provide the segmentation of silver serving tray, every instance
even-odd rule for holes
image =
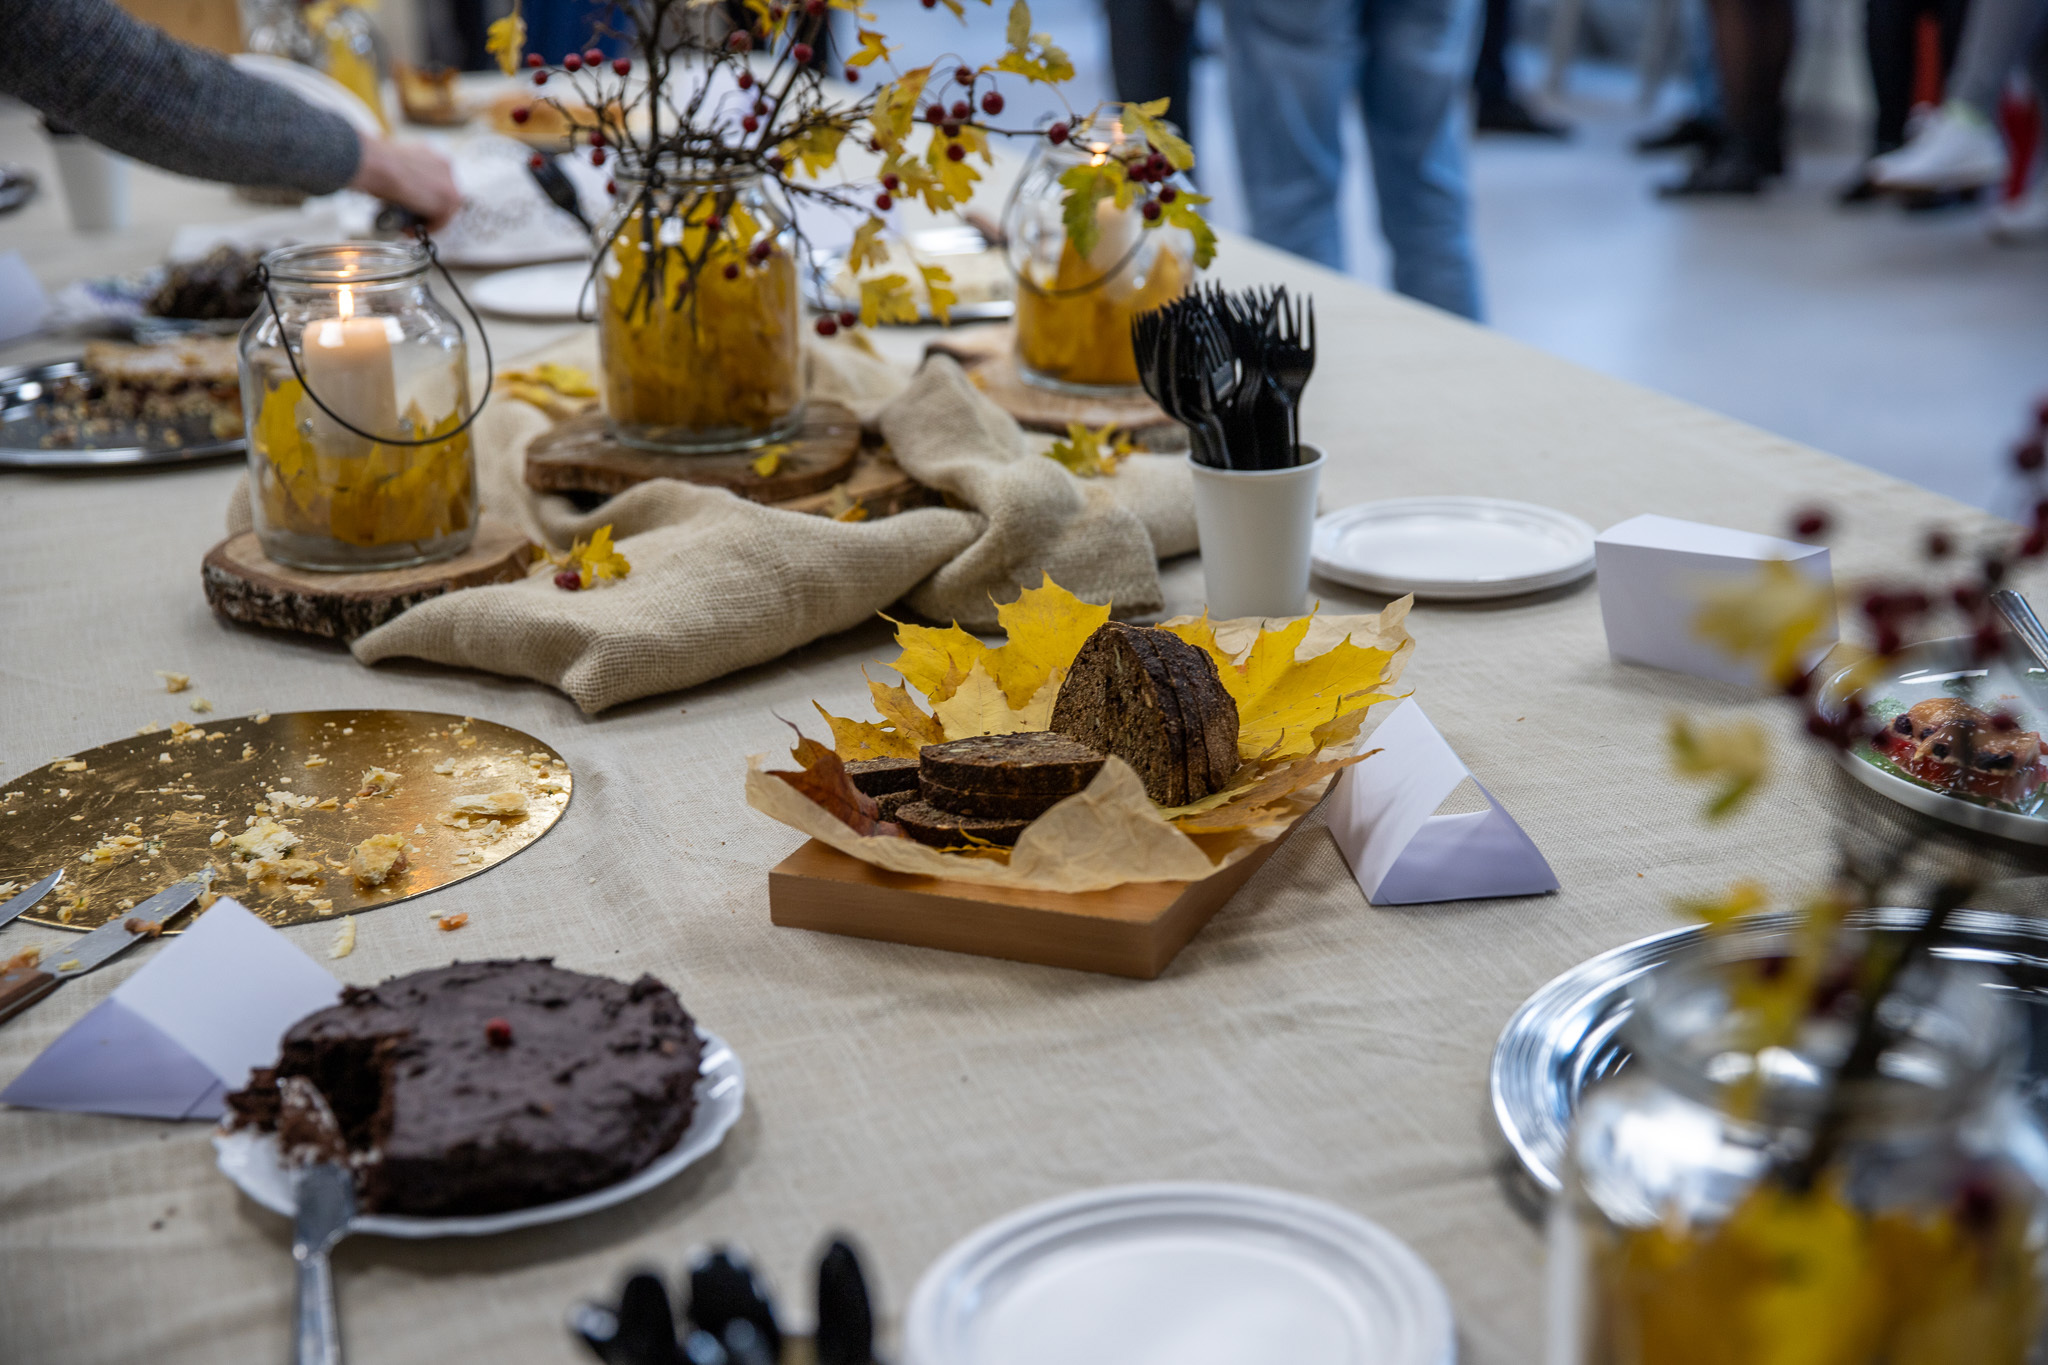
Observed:
[[[1956,694],[1988,710],[2004,700],[2026,730],[2048,729],[2048,673],[2038,662],[2010,651],[1988,664],[1976,663],[1969,638],[1938,639],[1908,647],[1886,662],[1883,672],[1861,690],[1866,700],[1877,704],[1892,699],[1906,706],[1931,697]],[[2024,809],[1950,794],[1894,769],[1876,753],[1861,745],[1838,753],[1839,762],[1856,781],[1908,808],[1970,830],[2037,845],[2048,845],[2048,785]],[[1824,714],[1838,714],[1853,667],[1839,670],[1822,684],[1817,697]]]
[[[1581,1094],[1590,1086],[1623,1070],[1631,1056],[1618,1034],[1632,1010],[1629,983],[1658,968],[1707,931],[1702,925],[1690,925],[1632,942],[1594,957],[1547,983],[1517,1010],[1500,1035],[1491,1064],[1491,1097],[1495,1117],[1520,1167],[1541,1191],[1554,1195],[1560,1188],[1570,1129]],[[1995,966],[2027,1009],[2028,1051],[2022,1088],[2030,1104],[2048,1120],[2048,922],[1988,912],[1964,911],[1951,920],[1959,940],[1936,951],[1941,958]],[[1918,923],[1923,911],[1891,908],[1871,911],[1851,923],[1901,933]],[[1792,923],[1789,915],[1757,915],[1734,933],[1776,934]]]
[[[246,440],[239,436],[224,441],[214,436],[206,418],[196,417],[175,424],[151,423],[152,431],[129,425],[116,426],[111,443],[97,446],[44,446],[42,442],[52,431],[47,398],[57,381],[86,373],[81,361],[63,361],[46,364],[0,368],[0,468],[70,470],[187,463],[238,455],[246,452]],[[151,438],[170,425],[186,439],[175,447]]]

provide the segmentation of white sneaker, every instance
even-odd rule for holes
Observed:
[[[1993,207],[1987,216],[1987,231],[1994,241],[2016,245],[2048,241],[2048,173],[2036,175],[2031,185],[2018,199],[2001,202]]]
[[[2008,153],[1997,131],[1969,106],[1951,100],[1935,113],[1906,145],[1871,161],[1871,179],[1886,188],[1937,191],[1956,191],[2000,184],[2008,174]]]

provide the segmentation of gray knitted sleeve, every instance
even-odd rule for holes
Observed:
[[[357,133],[341,116],[313,107],[289,92],[238,70],[218,54],[181,43],[128,15],[108,0],[0,0],[0,89],[112,150],[182,174],[229,183],[293,188],[316,194],[343,188],[354,175],[361,155]]]

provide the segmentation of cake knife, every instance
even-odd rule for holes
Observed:
[[[146,899],[119,919],[110,921],[45,957],[57,959],[52,967],[32,966],[17,967],[0,974],[0,1023],[7,1021],[47,996],[64,982],[87,973],[112,960],[141,939],[156,936],[163,924],[186,910],[207,889],[207,880],[196,879],[175,885]]]
[[[64,875],[64,869],[60,868],[0,905],[0,926],[9,923],[35,905],[57,885]]]

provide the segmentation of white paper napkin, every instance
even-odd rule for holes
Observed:
[[[1337,845],[1369,902],[1378,905],[1412,904],[1547,893],[1559,888],[1557,878],[1529,836],[1457,756],[1413,699],[1405,701],[1374,731],[1369,743],[1381,752],[1344,772],[1329,805],[1328,824]],[[1438,806],[1469,776],[1489,804],[1485,811],[1446,815],[1434,814]]]
[[[0,1095],[0,1101],[22,1107],[175,1119],[218,1118],[226,1092],[246,1085],[250,1070],[275,1062],[283,1033],[302,1017],[337,1001],[342,984],[283,936],[232,899],[223,897],[109,996],[50,1045]]]

